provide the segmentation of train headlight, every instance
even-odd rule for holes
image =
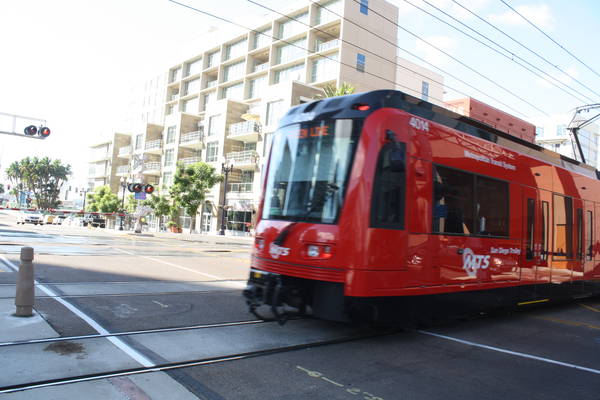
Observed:
[[[306,244],[303,253],[306,258],[317,259],[328,259],[332,257],[332,246],[328,245],[320,244]]]
[[[309,245],[307,249],[307,255],[314,258],[319,257],[320,253],[320,246],[316,245]]]
[[[257,237],[255,240],[255,246],[258,250],[262,251],[264,249],[265,245],[265,240]]]

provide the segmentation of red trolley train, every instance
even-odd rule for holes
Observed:
[[[259,316],[258,308],[266,304],[283,324],[291,307],[324,319],[338,320],[361,319],[376,320],[388,315],[414,316],[425,307],[449,310],[468,310],[586,296],[600,293],[600,249],[596,234],[600,228],[600,180],[597,170],[466,117],[397,91],[385,90],[320,100],[292,108],[283,118],[273,140],[257,222],[250,277],[244,294],[251,311]]]

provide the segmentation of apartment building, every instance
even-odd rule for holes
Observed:
[[[398,89],[439,104],[443,94],[443,77],[397,57],[397,22],[398,8],[383,0],[326,0],[318,2],[307,1],[302,7],[286,10],[284,16],[257,22],[253,30],[210,45],[194,56],[168,69],[164,94],[164,117],[162,125],[149,124],[130,135],[130,143],[121,143],[115,151],[116,179],[127,177],[141,179],[165,189],[171,186],[177,163],[189,164],[202,161],[214,166],[219,173],[223,165],[231,167],[227,187],[217,186],[208,195],[204,206],[198,216],[181,216],[185,228],[192,217],[197,218],[196,229],[203,232],[215,232],[220,230],[224,209],[227,234],[247,234],[258,205],[265,161],[278,120],[289,107],[314,100],[326,84],[340,85],[345,82],[352,84],[358,92],[380,89]]]

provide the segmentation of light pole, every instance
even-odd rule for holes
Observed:
[[[80,192],[83,196],[83,205],[82,210],[85,217],[85,207],[87,194],[89,190],[84,187],[80,189]]]
[[[125,190],[128,184],[127,178],[121,176],[120,180],[120,184],[122,188],[123,193],[122,194],[122,202],[121,213],[125,213],[124,205],[125,197]],[[124,215],[123,215],[121,216],[120,217],[120,224],[119,229],[120,231],[124,230],[123,224],[124,222]]]
[[[229,173],[233,170],[233,164],[226,165],[224,161],[222,164],[222,172],[224,175],[224,188],[222,202],[221,207],[222,211],[221,220],[221,226],[219,234],[221,235],[225,235],[226,223],[226,197],[227,193],[228,177]]]

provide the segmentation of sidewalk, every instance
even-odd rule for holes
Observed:
[[[137,234],[132,231],[120,231],[116,229],[105,229],[105,231],[118,235],[136,237],[149,237],[173,239],[184,241],[205,243],[214,244],[221,244],[219,245],[227,244],[246,245],[251,246],[254,242],[254,236],[235,236],[207,234],[191,233],[154,232],[150,231],[145,231],[140,234]]]

